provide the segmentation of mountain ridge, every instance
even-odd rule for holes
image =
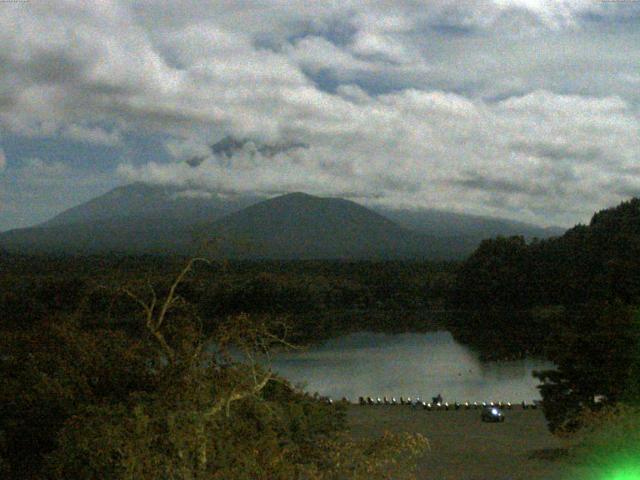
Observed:
[[[0,247],[11,251],[81,253],[95,253],[113,251],[136,253],[188,253],[193,252],[195,239],[211,236],[253,239],[251,258],[336,258],[415,258],[448,259],[460,258],[472,252],[481,239],[498,235],[521,234],[529,238],[545,235],[543,228],[522,223],[430,210],[414,211],[367,207],[343,198],[319,197],[302,192],[294,192],[267,199],[257,195],[224,194],[191,190],[187,188],[134,183],[115,188],[78,206],[73,207],[34,227],[12,230],[0,234]],[[227,242],[222,251],[232,256],[248,257]],[[265,248],[261,253],[257,248],[257,243]]]

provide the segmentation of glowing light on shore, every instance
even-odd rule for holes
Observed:
[[[617,458],[613,459],[605,465],[597,466],[593,466],[592,475],[588,476],[588,480],[640,480],[640,452],[638,457],[632,460],[627,456],[624,458]]]
[[[606,473],[602,478],[602,480],[640,480],[640,461],[634,465],[630,465],[614,468],[610,473]]]

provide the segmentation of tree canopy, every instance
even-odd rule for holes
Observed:
[[[269,369],[268,354],[275,345],[288,346],[286,325],[263,316],[236,313],[214,323],[206,332],[199,311],[182,296],[185,279],[193,272],[193,260],[159,290],[144,282],[121,286],[116,302],[125,299],[139,307],[137,311],[125,309],[140,326],[137,330],[120,330],[107,323],[101,328],[87,328],[84,315],[96,313],[87,308],[47,315],[18,328],[14,322],[0,335],[0,377],[4,380],[0,393],[0,471],[4,478],[65,479],[71,478],[132,479],[317,479],[412,478],[416,460],[429,445],[424,437],[387,435],[362,442],[352,441],[345,428],[344,407],[297,390]]]

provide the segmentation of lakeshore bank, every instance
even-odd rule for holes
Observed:
[[[429,439],[431,450],[418,463],[418,480],[565,480],[573,478],[589,478],[579,468],[556,456],[571,444],[555,437],[548,431],[542,411],[517,408],[505,411],[506,421],[502,423],[485,423],[480,420],[480,410],[467,410],[431,412],[408,406],[370,406],[348,405],[347,416],[353,437],[360,438],[375,436],[386,430],[396,433],[408,432],[421,434]]]

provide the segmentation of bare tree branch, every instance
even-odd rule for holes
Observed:
[[[199,262],[210,263],[206,258],[196,257],[190,260],[173,282],[167,295],[162,302],[159,313],[156,316],[156,308],[158,304],[158,298],[155,290],[149,279],[147,279],[147,285],[151,293],[151,299],[148,303],[128,288],[123,288],[120,290],[142,307],[145,314],[145,324],[150,333],[155,337],[171,363],[175,363],[176,357],[175,350],[168,343],[161,330],[168,311],[179,303],[186,304],[185,300],[176,294],[176,290],[188,272],[192,270],[194,263]],[[201,348],[201,344],[196,350],[196,354],[199,355]]]
[[[225,409],[227,417],[229,416],[231,403],[244,399],[257,394],[264,389],[273,376],[272,372],[268,371],[262,379],[254,385],[254,387],[248,390],[241,392],[235,392],[232,390],[231,394],[226,398],[219,399],[210,409],[205,412],[205,417],[210,418],[216,415]]]
[[[289,329],[286,323],[274,324],[283,329],[284,337],[270,332],[269,323],[262,318],[254,319],[245,314],[230,319],[219,327],[215,340],[219,352],[211,358],[221,355],[224,363],[230,368],[235,363],[229,349],[230,345],[239,348],[246,360],[246,365],[249,369],[249,377],[230,387],[230,392],[222,394],[204,413],[204,418],[210,418],[224,411],[229,417],[231,407],[234,402],[259,394],[271,380],[278,380],[269,368],[265,374],[259,366],[259,355],[265,355],[269,364],[271,359],[270,350],[273,345],[281,345],[291,349],[299,348],[285,340]],[[192,270],[195,263],[200,261],[210,264],[206,258],[197,257],[191,259],[175,278],[165,297],[159,299],[150,281],[147,284],[152,296],[148,301],[127,288],[121,290],[144,310],[145,324],[150,333],[154,336],[171,363],[175,365],[177,353],[168,343],[161,331],[169,311],[177,306],[189,308],[190,312],[199,322],[200,337],[187,358],[192,367],[199,368],[203,348],[202,333],[203,327],[202,320],[185,299],[175,292],[188,273]]]
[[[159,329],[164,321],[167,312],[174,302],[174,297],[176,289],[182,281],[187,273],[191,270],[194,264],[199,261],[210,264],[209,260],[201,257],[196,257],[189,260],[189,261],[185,267],[176,278],[171,286],[168,294],[163,304],[155,325],[155,329]]]

